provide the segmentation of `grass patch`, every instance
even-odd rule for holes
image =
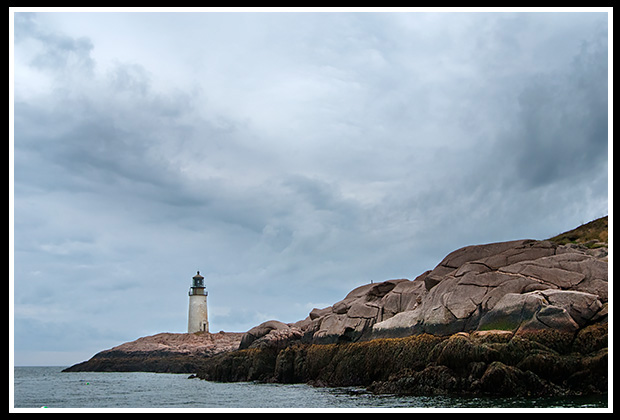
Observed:
[[[563,245],[570,243],[578,244],[582,244],[590,248],[594,248],[601,247],[608,243],[608,216],[605,216],[587,223],[569,231],[560,234],[549,239],[549,240],[558,244]]]

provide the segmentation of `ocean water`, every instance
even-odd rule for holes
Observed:
[[[535,407],[604,408],[608,406],[607,396],[580,398],[544,398],[532,399],[510,398],[434,397],[404,397],[389,395],[374,395],[360,388],[318,388],[303,384],[269,384],[245,382],[239,383],[220,383],[188,378],[188,374],[165,374],[138,372],[124,373],[100,373],[88,372],[62,373],[63,367],[14,367],[13,408],[212,408],[401,408],[528,408]]]

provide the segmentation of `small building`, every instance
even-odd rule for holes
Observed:
[[[196,275],[192,279],[192,283],[189,292],[189,304],[188,327],[188,333],[203,332],[208,332],[209,330],[207,302],[208,291],[207,293],[204,283],[204,277],[200,275],[199,270]]]

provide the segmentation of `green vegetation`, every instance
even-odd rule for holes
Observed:
[[[549,240],[562,245],[570,243],[583,245],[589,248],[595,248],[605,246],[608,242],[608,216],[605,216],[580,226],[574,229],[560,234],[549,239]]]

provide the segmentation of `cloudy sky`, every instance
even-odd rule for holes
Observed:
[[[14,13],[14,135],[12,139],[14,234],[12,275],[15,365],[68,365],[85,360],[101,350],[157,332],[186,332],[189,286],[197,269],[206,277],[211,331],[244,331],[270,318],[292,323],[306,317],[311,308],[331,305],[359,285],[394,278],[413,278],[436,265],[448,252],[467,245],[525,238],[544,239],[608,213],[608,30],[606,13],[427,13],[417,12],[273,13]]]

